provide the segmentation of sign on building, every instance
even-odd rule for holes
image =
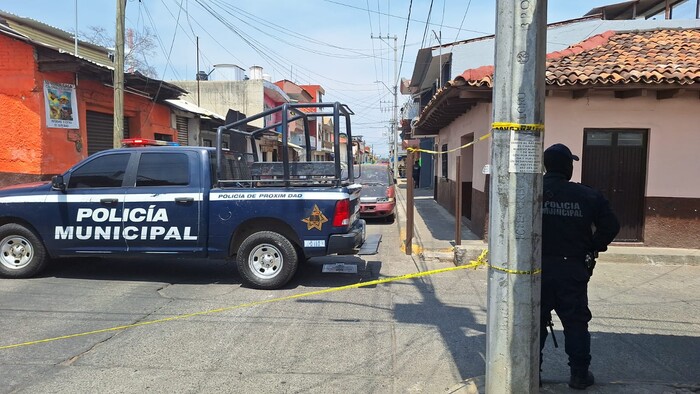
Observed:
[[[44,94],[46,106],[46,111],[47,127],[52,128],[64,128],[75,129],[79,128],[77,101],[75,85],[71,84],[56,83],[44,81]]]

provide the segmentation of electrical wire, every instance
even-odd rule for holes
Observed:
[[[323,0],[323,1],[334,4],[362,11],[375,12],[368,9],[370,8],[365,9],[360,7],[344,3],[334,0]],[[494,34],[492,33],[482,31],[465,29],[461,29],[452,26],[444,25],[443,28],[468,32],[485,35]],[[403,17],[394,15],[388,14],[388,16],[399,19],[403,20]],[[421,23],[424,21],[413,19],[412,22],[417,22]]]
[[[407,20],[406,21],[406,26],[402,48],[401,60],[399,64],[399,70],[396,76],[400,76],[401,74],[404,58],[406,46],[407,37],[409,29],[409,26],[411,18],[412,6],[413,0],[410,0]]]
[[[173,71],[173,73],[177,75],[175,70],[170,61],[170,59],[176,36],[177,36],[177,26],[176,26],[170,46],[169,50],[166,57],[166,64],[164,68],[163,75],[167,72],[168,65],[170,65]],[[155,94],[152,101],[151,106],[146,117],[143,122],[141,126],[142,128],[147,123],[151,115],[156,103],[156,100],[163,85],[163,80],[161,79]],[[153,25],[156,36],[162,47],[162,41],[155,30],[155,25],[149,12],[147,8],[143,5],[146,14],[150,20]],[[176,25],[179,23],[180,13],[178,13]],[[181,0],[180,5],[182,5],[182,0]],[[139,4],[143,4],[140,1]]]
[[[425,47],[424,46],[425,41],[427,37],[427,33],[429,29],[431,16],[433,5],[434,0],[431,0],[427,17],[425,24],[425,28],[422,41],[421,44],[421,48]]]

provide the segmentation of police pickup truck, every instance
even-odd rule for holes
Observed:
[[[48,183],[11,186],[0,189],[0,276],[22,278],[37,275],[51,258],[75,256],[108,256],[120,258],[154,256],[161,259],[191,257],[235,260],[243,282],[255,288],[274,289],[283,286],[294,276],[299,263],[311,257],[358,252],[365,239],[365,222],[359,218],[359,197],[361,186],[354,183],[352,147],[348,144],[345,154],[340,153],[340,124],[344,122],[348,141],[351,137],[349,108],[338,103],[287,104],[218,128],[216,147],[155,146],[106,150],[92,155]],[[333,116],[334,154],[332,161],[311,161],[310,148],[302,155],[290,150],[289,129],[303,127],[308,148],[310,119]],[[258,152],[265,141],[281,150],[282,161],[262,161]],[[241,148],[238,152],[223,148],[225,140]],[[249,123],[264,119],[266,127],[254,127]]]

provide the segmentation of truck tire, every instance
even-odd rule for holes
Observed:
[[[11,223],[0,226],[0,276],[11,278],[26,278],[31,277],[39,273],[46,265],[48,258],[42,242],[32,231],[21,225],[13,223]]]
[[[250,235],[242,242],[238,251],[236,260],[238,269],[244,283],[252,287],[262,289],[276,289],[285,285],[295,275],[298,265],[298,255],[293,245],[287,238],[280,234],[272,231],[260,231]]]

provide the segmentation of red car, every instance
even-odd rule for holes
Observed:
[[[360,218],[385,218],[388,222],[392,222],[395,218],[396,194],[394,179],[388,165],[384,164],[362,164],[360,175],[355,181],[363,185],[360,197]]]

